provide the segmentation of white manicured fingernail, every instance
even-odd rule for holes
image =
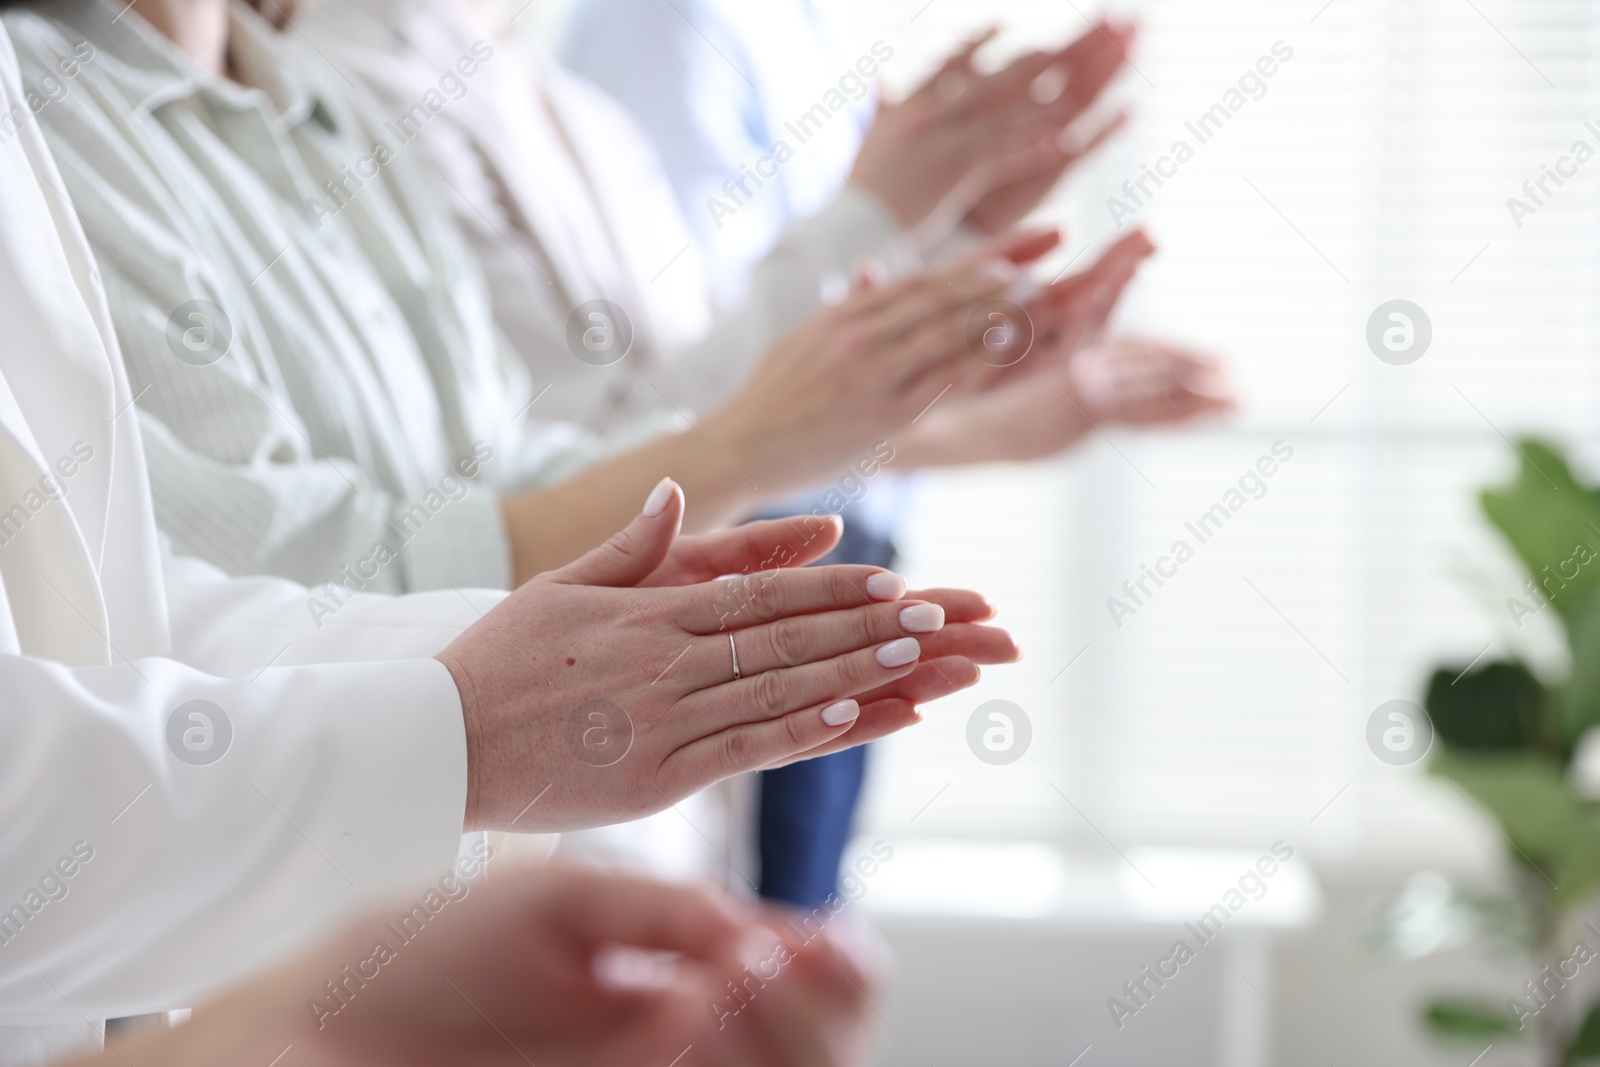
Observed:
[[[875,658],[880,665],[886,668],[897,668],[915,662],[920,655],[920,644],[915,638],[901,638],[881,646],[875,653]]]
[[[907,588],[905,580],[893,572],[884,571],[874,574],[867,578],[865,585],[868,595],[877,600],[893,601],[904,595]]]
[[[663,512],[677,488],[676,484],[669,476],[662,479],[649,495],[643,509],[643,514],[647,517],[655,517]]]
[[[915,633],[930,633],[942,629],[945,621],[945,611],[939,604],[927,603],[914,605],[904,608],[899,615],[899,623],[902,629]]]
[[[833,704],[824,709],[821,714],[822,721],[828,726],[833,727],[841,726],[854,721],[858,718],[860,711],[859,704],[854,700],[845,700]]]

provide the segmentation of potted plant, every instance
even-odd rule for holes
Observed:
[[[1424,1007],[1424,1022],[1439,1037],[1484,1041],[1521,1040],[1539,1067],[1559,1067],[1600,1059],[1600,1002],[1580,999],[1600,974],[1600,925],[1579,923],[1577,911],[1600,887],[1600,803],[1580,791],[1573,773],[1574,757],[1585,734],[1600,722],[1600,493],[1576,481],[1562,455],[1550,445],[1530,440],[1519,443],[1520,469],[1510,484],[1483,492],[1481,507],[1528,573],[1528,582],[1506,605],[1517,622],[1530,615],[1552,611],[1559,621],[1571,654],[1565,678],[1542,677],[1518,658],[1442,667],[1429,679],[1424,706],[1434,734],[1428,771],[1450,782],[1501,830],[1513,876],[1508,893],[1463,893],[1434,875],[1415,880],[1380,919],[1379,934],[1386,943],[1439,947],[1479,936],[1516,955],[1527,973],[1517,995],[1494,997],[1460,991],[1437,997]]]

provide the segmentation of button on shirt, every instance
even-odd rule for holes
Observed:
[[[231,7],[230,60],[238,82],[207,76],[136,14],[106,0],[55,0],[9,8],[4,16],[28,86],[64,80],[37,115],[97,256],[139,410],[160,524],[180,553],[201,556],[235,573],[265,573],[385,592],[467,585],[505,587],[510,581],[510,555],[496,494],[562,478],[608,452],[667,429],[665,418],[603,441],[576,426],[535,419],[538,387],[494,328],[482,275],[406,156],[407,119],[379,111],[324,60],[297,49],[242,2]],[[78,57],[77,74],[63,80],[61,61]]]

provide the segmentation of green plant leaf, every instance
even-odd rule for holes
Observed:
[[[1437,1036],[1453,1039],[1473,1040],[1514,1035],[1518,1032],[1516,1017],[1505,1008],[1483,1001],[1460,997],[1441,997],[1430,1002],[1425,1009],[1423,1017],[1429,1029]]]
[[[1371,945],[1403,959],[1417,959],[1482,939],[1497,953],[1534,953],[1538,948],[1534,916],[1521,896],[1465,891],[1437,871],[1421,871],[1411,876],[1400,890],[1384,902],[1367,931]]]
[[[1569,907],[1582,902],[1600,888],[1600,820],[1591,814],[1589,822],[1573,835],[1554,875],[1557,886],[1556,904],[1560,907]]]
[[[1596,600],[1567,625],[1572,664],[1568,679],[1561,689],[1559,702],[1563,739],[1567,748],[1571,749],[1586,730],[1600,724],[1600,600]]]
[[[1486,516],[1502,532],[1548,600],[1569,625],[1584,614],[1600,587],[1600,500],[1576,481],[1559,450],[1538,440],[1523,440],[1517,445],[1522,462],[1516,479],[1505,487],[1485,491],[1480,499]],[[1574,558],[1581,545],[1592,562],[1584,564]]]
[[[1577,1064],[1600,1057],[1600,1003],[1591,1008],[1576,1031],[1565,1053],[1564,1062],[1568,1064]]]
[[[1445,750],[1437,753],[1431,761],[1430,772],[1453,782],[1490,817],[1494,819],[1523,861],[1533,866],[1553,883],[1563,864],[1570,844],[1593,822],[1590,811],[1555,763],[1536,755]]]
[[[1437,737],[1454,749],[1519,751],[1536,745],[1543,729],[1543,717],[1547,699],[1546,689],[1523,664],[1510,662],[1493,662],[1466,674],[1447,668],[1436,671],[1430,680],[1424,704]]]

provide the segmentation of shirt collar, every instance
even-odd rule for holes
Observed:
[[[135,109],[152,112],[173,103],[202,96],[212,103],[236,109],[263,108],[287,129],[313,118],[332,128],[332,110],[325,106],[316,87],[281,34],[243,0],[229,0],[229,50],[235,68],[248,86],[200,71],[180,49],[129,8],[126,0],[57,0],[42,11],[76,30],[103,54],[105,75],[116,80]]]
[[[297,53],[288,46],[285,35],[296,31],[278,31],[244,0],[230,0],[230,53],[235,70],[253,90],[223,79],[224,86],[236,92],[258,92],[268,97],[284,126],[293,127],[313,118],[331,127],[330,110],[323,103],[314,83],[305,70]]]

